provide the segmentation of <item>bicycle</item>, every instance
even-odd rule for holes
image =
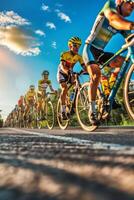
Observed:
[[[29,110],[27,114],[23,117],[24,122],[22,123],[24,123],[24,127],[29,128],[36,128],[37,126],[37,111],[36,104],[32,99],[29,103]]]
[[[24,116],[23,118],[24,114],[24,106],[20,106],[22,107],[19,107],[18,114],[18,126],[19,128],[23,128],[24,126]]]
[[[74,76],[74,80],[73,83],[68,83],[68,91],[66,97],[66,112],[68,117],[67,120],[63,120],[62,118],[61,111],[61,102],[60,97],[57,104],[57,119],[59,127],[64,130],[68,127],[71,117],[75,113],[76,107],[76,99],[77,95],[81,88],[80,78],[79,80],[80,75],[84,74],[88,74],[82,71],[79,73],[75,72],[71,72],[71,76]]]
[[[113,60],[118,56],[125,52],[127,52],[127,54],[123,63],[121,67],[115,82],[108,97],[105,96],[102,85],[100,84],[98,88],[96,102],[96,108],[98,115],[98,120],[103,121],[103,120],[108,118],[112,110],[112,105],[115,97],[122,81],[124,77],[125,78],[124,85],[124,94],[123,92],[125,106],[128,114],[131,118],[133,121],[134,119],[134,86],[132,89],[131,85],[134,85],[134,34],[132,34],[127,38],[128,42],[122,46],[122,48],[118,51],[106,62],[101,66],[101,70],[102,72],[105,66],[106,66]],[[76,112],[78,120],[82,128],[87,131],[91,131],[95,130],[98,126],[87,123],[83,117],[83,114],[86,110],[86,115],[88,115],[89,108],[88,91],[89,86],[89,82],[87,82],[83,84],[81,88],[78,92],[76,99]]]
[[[53,104],[51,99],[51,95],[52,95],[56,94],[52,92],[50,93],[51,92],[47,92],[43,99],[44,103],[43,101],[43,107],[41,111],[39,112],[38,113],[38,117],[37,124],[38,128],[42,128],[44,127],[43,123],[44,121],[45,125],[49,128],[47,129],[53,129],[55,122],[55,116]]]

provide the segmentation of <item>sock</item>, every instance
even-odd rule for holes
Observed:
[[[62,105],[61,108],[61,112],[66,112],[66,105]]]
[[[96,102],[95,101],[91,101],[89,104],[89,110],[92,114],[92,112],[95,113],[96,113]]]

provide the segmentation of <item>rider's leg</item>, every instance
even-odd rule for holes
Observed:
[[[42,106],[42,101],[41,97],[38,97],[37,107],[38,117],[41,118],[41,114]]]
[[[66,110],[66,102],[67,88],[67,84],[68,83],[64,82],[60,84],[61,90],[61,95],[60,96],[62,108],[60,109],[65,112]]]
[[[66,117],[67,119],[66,112],[66,99],[68,88],[67,87],[67,83],[66,82],[62,82],[60,85],[61,89],[61,93],[60,97],[61,101],[61,112],[63,115],[64,120]]]
[[[110,66],[113,70],[109,79],[109,83],[110,89],[112,89],[117,77],[120,70],[120,68],[122,65],[124,61],[124,57],[120,56],[117,57],[117,58],[110,63]],[[113,109],[121,108],[121,105],[117,102],[114,100],[112,106]]]
[[[90,65],[91,64],[87,65],[87,70],[90,76],[90,85],[88,93],[89,93],[89,102],[95,102],[96,99],[97,89],[100,81],[101,73],[99,66],[96,64],[92,64]],[[94,112],[95,110],[94,106],[92,107],[90,107],[90,110]],[[92,104],[94,105],[94,103]]]
[[[110,79],[109,77],[109,82],[110,90],[112,88],[115,82],[117,76],[120,70],[120,68],[122,65],[124,61],[124,57],[120,56],[117,57],[117,58],[110,63],[110,67],[114,69],[112,73],[111,74]]]
[[[67,119],[66,108],[66,98],[68,89],[67,87],[67,83],[69,79],[69,77],[66,73],[65,75],[61,70],[58,70],[57,77],[57,79],[60,85],[61,89],[60,99],[61,101],[61,109],[62,119],[66,120]]]
[[[24,116],[25,120],[29,111],[29,105],[28,102],[25,106]]]
[[[86,67],[87,65],[87,70],[90,76],[90,85],[88,93],[89,93],[89,119],[92,124],[96,124],[97,123],[96,114],[96,105],[95,101],[96,101],[97,88],[100,81],[101,73],[99,66],[96,64],[95,64],[93,56],[91,52],[90,46],[91,45],[87,44],[84,46],[83,53],[83,59],[85,63]]]

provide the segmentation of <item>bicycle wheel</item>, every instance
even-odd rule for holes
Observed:
[[[59,98],[57,105],[57,119],[59,127],[64,130],[66,129],[69,123],[69,120],[62,120],[61,113],[61,102]]]
[[[29,116],[29,127],[33,129],[36,128],[37,128],[37,112],[34,107],[32,107],[31,112]]]
[[[88,116],[89,106],[88,90],[89,88],[89,82],[87,82],[83,84],[81,88],[78,92],[76,99],[76,112],[78,120],[79,123],[84,130],[89,131],[94,131],[97,127],[96,125],[92,125],[89,120]]]
[[[54,108],[52,103],[49,99],[47,102],[46,100],[46,114],[47,126],[50,130],[51,129],[54,127],[54,120],[55,122],[54,115]]]
[[[134,120],[134,64],[132,64],[126,76],[125,82],[124,85],[124,101],[126,109],[130,117]]]

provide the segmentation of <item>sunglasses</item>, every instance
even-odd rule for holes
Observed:
[[[79,48],[81,46],[78,44],[73,43],[73,47]]]

